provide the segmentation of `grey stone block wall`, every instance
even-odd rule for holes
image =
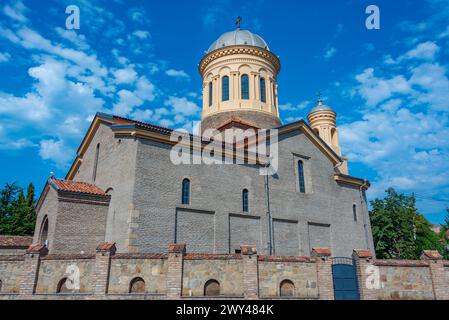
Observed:
[[[116,242],[118,252],[129,252],[129,233],[131,218],[133,214],[133,196],[135,184],[135,172],[137,143],[134,138],[116,138],[114,134],[107,124],[100,124],[98,129],[83,157],[82,163],[73,180],[93,183],[112,195],[107,217],[107,225],[105,237],[105,241],[110,242]],[[97,143],[101,144],[100,145],[96,179],[94,182],[92,176]]]
[[[106,124],[101,124],[84,155],[83,161],[73,180],[94,183],[104,190],[109,190],[111,197],[105,222],[104,241],[116,242],[118,252],[165,252],[167,243],[186,242],[197,252],[232,253],[243,243],[257,246],[260,254],[267,254],[267,224],[265,200],[264,177],[259,174],[259,168],[254,165],[173,165],[170,160],[170,145],[144,139],[116,137]],[[367,209],[358,188],[338,184],[334,179],[333,164],[300,130],[283,135],[279,141],[279,169],[276,175],[269,177],[270,201],[276,254],[309,255],[316,238],[309,225],[327,225],[328,240],[322,242],[323,246],[328,244],[335,256],[350,256],[354,248],[373,248]],[[191,201],[189,205],[181,205],[181,184],[186,177],[191,181]],[[297,162],[300,158],[304,164],[306,193],[299,193],[297,171]],[[91,180],[96,147],[99,142],[100,149],[96,180]],[[242,212],[242,189],[249,189],[249,212]],[[48,206],[44,211],[54,211],[56,205],[50,191],[43,207]],[[357,205],[359,220],[354,222],[352,210],[353,203]],[[97,229],[88,231],[96,234],[103,232],[101,223],[95,223]],[[50,220],[50,234],[55,231],[54,221]],[[61,232],[61,238],[72,241]],[[255,219],[237,219],[238,216]],[[79,207],[80,211],[90,210]],[[38,223],[43,218],[39,214]]]
[[[138,214],[137,234],[134,242],[140,252],[152,252],[165,251],[166,243],[175,241],[177,221],[176,213],[187,208],[194,211],[213,212],[213,215],[200,219],[194,215],[183,215],[182,225],[184,230],[190,225],[190,232],[196,232],[203,236],[195,236],[194,243],[196,251],[208,251],[213,246],[213,252],[220,253],[233,252],[237,243],[241,240],[262,243],[259,252],[266,253],[267,231],[264,185],[264,177],[259,175],[258,167],[249,165],[173,165],[169,160],[170,146],[146,140],[138,140],[134,200],[134,207]],[[367,210],[361,206],[360,193],[357,188],[337,184],[334,178],[334,170],[331,161],[300,131],[283,135],[279,142],[279,172],[274,176],[269,178],[270,190],[270,205],[274,223],[275,246],[279,254],[300,255],[309,255],[315,234],[310,234],[309,225],[327,225],[329,237],[322,244],[328,243],[336,256],[350,256],[354,247],[370,247],[371,240],[365,236],[363,219],[353,220],[352,205],[357,204],[360,218]],[[239,231],[242,226],[236,226],[231,215],[240,214],[259,219],[260,228],[248,227],[244,238]],[[301,158],[304,162],[307,189],[305,195],[298,191],[296,161]],[[191,179],[191,203],[187,206],[181,204],[181,185],[184,178]],[[244,188],[249,189],[249,213],[243,213],[241,194]]]

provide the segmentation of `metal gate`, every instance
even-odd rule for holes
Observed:
[[[334,292],[335,300],[359,300],[360,298],[359,290],[358,285],[356,268],[353,259],[345,257],[333,257],[332,260],[332,269]]]

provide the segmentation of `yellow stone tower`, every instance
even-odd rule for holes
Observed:
[[[319,97],[317,104],[311,111],[307,117],[310,127],[318,134],[320,138],[330,146],[335,153],[341,157],[342,155],[341,149],[339,145],[338,130],[336,123],[336,113],[328,106],[324,104],[322,99]],[[343,160],[342,164],[339,166],[339,170],[341,173],[348,174],[347,162],[347,158],[342,158]]]
[[[240,29],[240,20],[237,20],[237,30],[223,34],[212,44],[199,64],[199,70],[203,80],[203,96],[202,131],[210,128],[218,129],[232,121],[243,123],[258,128],[268,129],[280,126],[281,122],[279,118],[277,76],[280,70],[280,59],[270,51],[266,42],[259,36],[249,31]]]

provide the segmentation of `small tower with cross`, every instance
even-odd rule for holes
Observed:
[[[318,134],[320,138],[328,144],[337,155],[341,156],[342,154],[339,144],[338,129],[336,123],[336,112],[332,110],[333,109],[324,103],[321,91],[317,92],[317,103],[315,107],[311,111],[307,117],[311,128]],[[342,173],[347,174],[348,172],[346,160],[347,159],[343,158],[343,163],[339,169]]]

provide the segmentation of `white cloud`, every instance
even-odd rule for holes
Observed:
[[[61,28],[62,27],[56,27],[55,30],[58,35],[62,38],[68,41],[73,44],[78,48],[82,50],[86,50],[90,48],[91,47],[87,44],[87,40],[85,36],[74,31]]]
[[[389,79],[385,79],[379,78],[374,75],[374,70],[375,69],[371,68],[366,69],[360,74],[356,76],[356,80],[360,83],[357,88],[358,92],[366,101],[369,106],[375,106],[379,103],[389,98],[396,93],[406,93],[411,91],[409,84],[405,77],[401,75],[393,77]]]
[[[26,23],[28,20],[25,15],[25,14],[28,10],[24,4],[20,1],[11,1],[10,4],[6,5],[3,9],[3,13],[12,19],[22,23]]]
[[[146,9],[140,8],[132,8],[128,10],[128,16],[135,22],[141,24],[147,24],[151,21],[147,18],[148,15],[145,10]]]
[[[185,71],[181,70],[170,69],[165,72],[168,76],[180,78],[190,79],[190,77]]]
[[[136,111],[134,111],[135,107],[139,107],[146,101],[152,101],[156,98],[154,92],[155,88],[153,84],[145,77],[141,77],[137,82],[135,91],[123,90],[118,91],[118,102],[114,104],[113,109],[113,113],[119,115],[126,116],[135,114]],[[137,111],[137,115],[143,115],[140,113]]]
[[[279,105],[279,109],[283,111],[299,111],[304,110],[308,106],[310,102],[308,101],[302,101],[302,102],[296,105],[295,105],[291,103],[281,104]]]
[[[38,146],[27,138],[21,138],[17,140],[4,139],[0,139],[0,150],[20,150],[25,148],[29,148],[36,147]]]
[[[417,45],[417,47],[407,52],[404,56],[405,58],[410,59],[432,60],[433,60],[440,49],[438,45],[435,44],[437,43],[430,41],[426,41],[428,42],[421,43]]]
[[[332,48],[327,49],[324,54],[323,57],[326,60],[328,60],[333,57],[336,53],[337,49],[334,47],[330,47]]]
[[[195,103],[183,97],[182,98],[171,96],[164,102],[164,105],[168,107],[172,107],[175,114],[181,114],[187,116],[191,116],[198,115],[200,112],[200,107]]]
[[[115,78],[115,83],[120,84],[127,84],[134,83],[138,76],[136,71],[135,71],[133,66],[129,66],[126,68],[120,69],[113,71],[113,74]]]
[[[10,59],[11,55],[8,53],[7,52],[3,53],[0,52],[0,63],[4,62],[8,62]]]
[[[133,35],[138,38],[142,40],[150,38],[150,33],[147,31],[141,30],[137,30],[133,32]]]
[[[437,64],[427,64],[429,63],[418,66],[412,69],[412,75],[409,82],[414,86],[418,86],[421,90],[415,97],[416,101],[426,104],[434,110],[441,111],[449,111],[449,101],[447,96],[449,92],[449,80],[446,75],[447,69]]]
[[[40,142],[40,148],[39,153],[40,157],[44,160],[50,160],[55,163],[57,167],[63,168],[67,167],[67,165],[72,158],[73,154],[73,150],[69,150],[71,149],[63,143],[65,142],[62,140],[47,139]]]
[[[384,61],[386,64],[395,65],[403,62],[409,60],[425,60],[430,61],[434,60],[437,54],[440,50],[440,48],[435,42],[431,41],[420,43],[414,48],[410,50],[404,54],[395,59],[390,55],[385,55]]]

